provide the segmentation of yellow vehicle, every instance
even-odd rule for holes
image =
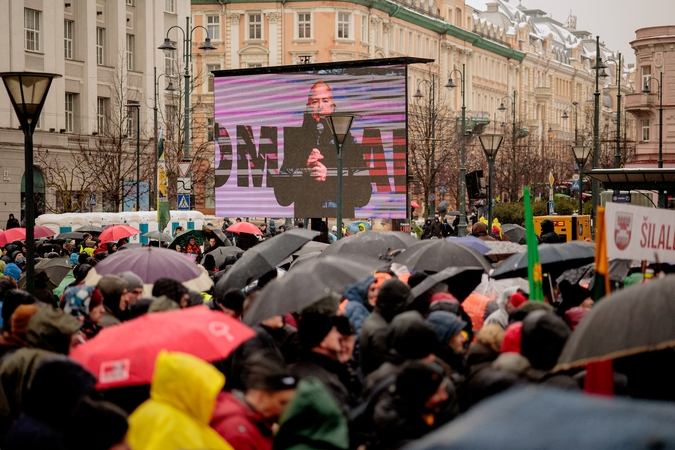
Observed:
[[[590,215],[551,215],[547,216],[534,216],[535,231],[537,235],[541,235],[541,221],[548,219],[554,222],[555,232],[560,235],[561,241],[565,242],[573,240],[583,240],[591,238],[591,220]]]

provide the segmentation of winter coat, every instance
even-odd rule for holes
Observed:
[[[37,368],[31,382],[23,403],[22,413],[9,431],[2,448],[7,450],[30,449],[46,450],[50,449],[59,450],[65,448],[62,441],[66,426],[80,399],[93,393],[96,380],[94,376],[81,366],[63,356],[57,356],[53,359],[46,359]]]
[[[31,348],[41,349],[65,355],[69,352],[72,335],[78,331],[84,325],[74,317],[64,313],[60,310],[56,310],[49,306],[41,306],[33,315],[29,321],[26,334],[27,346]]]
[[[141,404],[129,417],[129,431],[126,438],[133,449],[156,450],[186,450],[191,449],[232,450],[231,446],[213,429],[209,425],[218,394],[224,385],[224,376],[211,365],[191,355],[175,352],[161,351],[157,356],[155,372],[150,391],[150,399]]]
[[[344,296],[348,301],[344,308],[344,314],[348,319],[355,331],[355,336],[356,342],[354,352],[354,356],[358,361],[359,343],[359,339],[363,323],[370,313],[366,305],[368,289],[372,283],[376,281],[374,276],[369,276],[361,281],[348,286],[344,289]]]
[[[297,362],[291,366],[291,372],[296,379],[300,380],[311,377],[318,379],[333,396],[340,406],[346,412],[348,408],[349,398],[349,393],[345,386],[340,379],[340,373],[345,370],[342,364],[338,361],[318,353],[312,352],[306,352]]]
[[[367,450],[393,450],[401,448],[410,442],[423,436],[427,433],[432,430],[432,426],[425,422],[421,414],[405,402],[390,391],[386,391],[375,405],[373,413],[373,422],[375,430],[376,442],[370,442],[366,447]]]
[[[238,450],[272,450],[273,444],[272,424],[265,420],[262,415],[253,411],[246,403],[240,390],[232,392],[220,392],[217,397],[216,404],[211,420],[211,427],[231,445]]]
[[[325,388],[322,382],[309,376],[298,384],[294,398],[289,404],[280,420],[280,428],[275,440],[274,450],[345,450],[349,448],[349,432],[347,422],[337,402]]]

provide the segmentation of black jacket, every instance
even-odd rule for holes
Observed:
[[[340,376],[346,370],[342,363],[327,356],[311,351],[303,354],[297,362],[291,366],[291,372],[294,377],[299,380],[310,377],[318,379],[327,389],[331,393],[345,413],[347,415],[349,409],[350,395],[347,389],[343,383]]]

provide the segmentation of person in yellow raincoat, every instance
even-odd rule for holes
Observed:
[[[154,375],[150,391],[150,399],[141,404],[129,417],[129,431],[127,437],[131,448],[141,450],[186,450],[190,449],[233,450],[231,446],[209,426],[217,395],[224,385],[225,378],[219,371],[209,364],[192,355],[162,350],[157,357]]]

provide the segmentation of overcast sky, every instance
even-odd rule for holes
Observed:
[[[664,25],[675,25],[675,0],[522,0],[522,4],[529,9],[540,9],[551,14],[554,19],[564,24],[571,12],[577,19],[577,29],[591,32],[594,36],[599,35],[601,40],[612,50],[621,52],[627,63],[635,63],[635,55],[629,43],[636,38],[635,30],[641,28]],[[519,5],[519,0],[510,0],[511,4]]]

